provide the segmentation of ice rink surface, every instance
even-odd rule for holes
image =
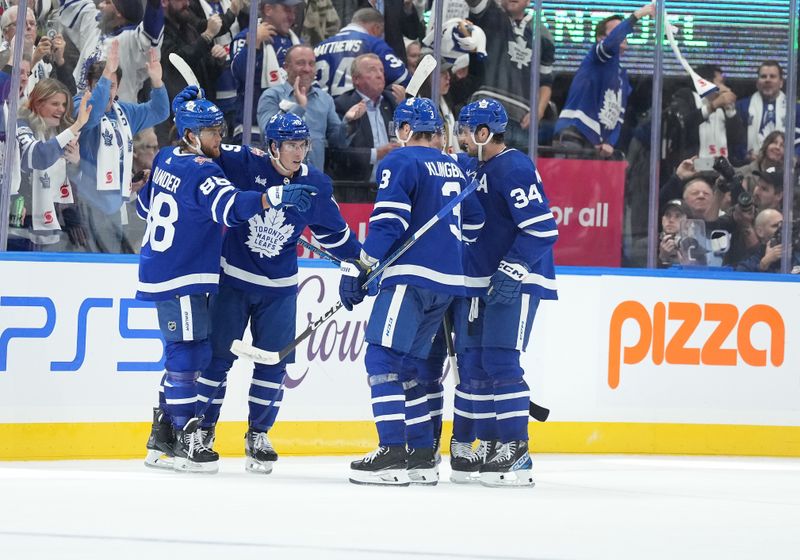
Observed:
[[[800,558],[800,459],[567,455],[539,455],[534,458],[536,487],[531,489],[498,489],[450,484],[447,456],[442,463],[442,482],[436,487],[383,488],[351,485],[347,480],[349,457],[282,457],[271,476],[245,474],[243,459],[223,458],[219,475],[189,475],[145,469],[140,461],[0,462],[0,559],[116,560],[173,558],[226,560],[287,558],[342,559],[580,559],[755,559]]]

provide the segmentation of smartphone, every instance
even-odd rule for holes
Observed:
[[[697,172],[706,171],[712,171],[715,160],[714,157],[707,156],[703,156],[695,159],[693,163],[694,167]]]

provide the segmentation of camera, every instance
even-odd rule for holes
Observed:
[[[768,242],[768,246],[773,247],[782,244],[782,230],[783,224],[780,222],[777,229],[773,235]]]
[[[727,159],[723,155],[714,159],[713,169],[722,176],[717,185],[722,193],[730,192],[731,197],[742,211],[750,211],[753,207],[753,200],[752,195],[745,190],[742,183],[742,177],[736,173],[733,167]]]

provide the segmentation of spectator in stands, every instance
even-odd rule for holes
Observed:
[[[61,231],[67,231],[72,244],[85,246],[85,235],[73,208],[65,209],[74,205],[72,184],[77,174],[78,152],[78,139],[81,129],[87,122],[90,111],[88,94],[82,102],[73,121],[72,114],[72,93],[61,83],[54,79],[46,78],[38,82],[19,111],[16,134],[19,151],[19,168],[12,172],[11,191],[15,198],[22,198],[14,204],[16,223],[10,223],[8,250],[30,251],[35,250],[63,250],[67,245],[66,237],[62,240]]]
[[[491,97],[501,102],[508,112],[509,120],[505,135],[506,143],[516,148],[526,150],[528,143],[528,127],[530,120],[530,66],[533,43],[532,13],[525,13],[530,3],[524,0],[502,0],[499,5],[493,0],[466,0],[470,10],[470,20],[486,32],[487,63],[484,67],[483,85],[473,94],[473,99]],[[542,25],[540,29],[540,86],[537,97],[537,118],[542,119],[551,97],[553,78],[552,70],[555,59],[555,44],[548,30]],[[465,45],[465,50],[472,50]]]
[[[759,241],[759,246],[751,255],[737,264],[736,270],[747,272],[780,272],[783,247],[781,237],[781,230],[783,219],[782,213],[774,209],[763,209],[755,218],[755,231]],[[793,269],[800,264],[800,255],[793,247],[791,268]]]
[[[231,53],[233,38],[237,36],[240,30],[239,18],[242,6],[242,0],[190,0],[189,8],[201,22],[204,18],[208,23],[203,35],[208,38],[215,24],[211,21],[218,18],[221,24],[220,29],[213,38],[212,56],[222,64],[214,89],[215,95],[212,99],[220,110],[224,113],[229,131],[233,131],[238,110],[237,103],[237,88],[231,69]],[[219,49],[224,49],[224,57]],[[168,92],[171,84],[167,83]]]
[[[757,179],[753,193],[753,200],[757,209],[761,211],[765,209],[771,209],[780,210],[782,206],[783,194],[783,166],[771,166],[765,169],[753,171],[753,174]]]
[[[336,34],[339,30],[341,26],[341,20],[334,7],[331,0],[306,0],[304,9],[300,10],[302,16],[297,23],[301,30],[301,37],[304,43],[308,44],[314,47],[324,40]]]
[[[258,103],[257,118],[260,129],[264,132],[270,119],[279,112],[290,112],[299,116],[306,121],[311,137],[311,149],[306,157],[310,163],[322,171],[325,166],[325,153],[326,139],[329,146],[345,147],[345,129],[334,105],[334,99],[314,82],[315,70],[315,59],[313,49],[305,45],[294,45],[286,54],[284,66],[287,77],[285,82],[265,90]]]
[[[754,161],[744,166],[740,167],[736,170],[742,177],[743,183],[746,190],[751,193],[755,190],[755,186],[758,179],[754,172],[757,171],[763,171],[770,167],[782,167],[784,158],[784,132],[776,130],[768,134],[762,144]]]
[[[422,52],[422,45],[420,41],[414,40],[409,43],[406,47],[406,63],[409,73],[413,75],[416,70],[417,66],[423,55]]]
[[[448,153],[453,153],[461,151],[457,136],[456,121],[457,114],[452,110],[450,91],[452,79],[452,72],[453,64],[445,59],[437,67],[440,73],[440,96],[438,107],[441,116],[444,122],[444,133],[440,135],[444,150]],[[425,97],[432,98],[432,81],[429,77],[423,84],[419,91],[419,97]]]
[[[661,222],[661,226],[662,230],[659,237],[659,243],[658,262],[660,267],[668,267],[675,264],[679,264],[680,260],[679,253],[679,239],[682,225],[686,218],[686,212],[684,208],[684,202],[680,199],[673,199],[667,203],[663,211]]]
[[[25,52],[31,52],[31,69],[27,76],[28,80],[24,93],[24,97],[28,96],[33,88],[39,80],[50,77],[57,79],[67,86],[73,96],[77,92],[70,68],[66,63],[64,57],[64,50],[65,44],[63,36],[58,32],[51,37],[42,36],[36,44],[37,36],[36,21],[32,10],[28,8],[27,12],[25,36],[24,40]],[[3,40],[0,46],[0,67],[10,62],[11,44],[13,43],[16,31],[16,23],[18,8],[15,4],[6,10],[0,18],[0,26],[2,30]]]
[[[164,77],[164,81],[170,100],[188,84],[169,60],[169,54],[176,53],[192,68],[200,86],[204,90],[206,97],[212,101],[216,99],[216,84],[227,61],[227,52],[224,47],[215,43],[215,38],[222,30],[222,20],[219,14],[215,14],[206,19],[189,10],[189,0],[162,0],[165,21],[163,43],[161,50],[161,56],[168,71]],[[170,122],[166,121],[158,127],[161,144],[167,144]]]
[[[403,100],[404,92],[403,88],[387,88],[384,76],[384,67],[380,58],[374,54],[364,54],[355,59],[351,68],[353,85],[355,89],[336,98],[335,103],[337,112],[348,122],[347,147],[343,150],[331,150],[328,169],[335,178],[367,183],[375,181],[375,170],[379,161],[399,145],[389,140],[393,135],[389,128],[397,104]]]
[[[164,23],[164,17],[161,0],[146,0],[144,7],[142,0],[101,0],[96,7],[94,0],[74,0],[69,2],[64,2],[59,13],[59,20],[67,36],[77,48],[80,53],[74,76],[78,90],[82,91],[88,86],[87,71],[92,63],[101,59],[108,50],[108,44],[112,39],[119,42],[120,63],[126,69],[118,89],[119,100],[129,103],[136,103],[138,94],[148,76],[147,68],[151,50],[160,48]]]
[[[741,250],[731,251],[732,246],[741,247],[741,241],[737,239],[738,226],[732,215],[720,213],[722,194],[713,187],[714,182],[711,175],[699,174],[687,180],[684,186],[682,198],[685,206],[688,221],[701,222],[705,231],[701,234],[695,226],[695,235],[682,233],[678,251],[683,253],[682,262],[686,262],[685,257],[687,253],[686,246],[681,246],[685,241],[687,246],[693,238],[701,244],[692,256],[692,264],[698,264],[714,266],[729,265],[736,262],[741,254]],[[690,231],[693,224],[686,223]]]
[[[571,84],[566,102],[555,127],[554,146],[568,150],[583,149],[594,149],[601,157],[610,157],[618,140],[631,87],[625,70],[621,65],[621,57],[627,47],[626,38],[639,20],[654,14],[654,4],[648,3],[625,19],[618,15],[611,16],[600,21],[595,29],[596,43],[585,56]]]
[[[372,8],[361,8],[354,13],[351,23],[334,36],[319,44],[314,50],[317,62],[317,83],[335,98],[354,89],[350,69],[356,57],[363,54],[372,53],[378,57],[383,66],[385,78],[389,83],[406,86],[411,76],[403,62],[382,37],[384,30],[384,19],[380,12]]]
[[[766,136],[774,130],[785,131],[786,97],[782,90],[784,83],[783,69],[777,61],[769,60],[764,62],[759,66],[756,84],[757,91],[751,96],[739,100],[736,105],[737,113],[746,127],[747,135],[746,153],[739,155],[747,161],[752,161],[756,157]],[[800,121],[800,104],[796,116],[795,132]]]
[[[257,44],[253,106],[254,117],[263,90],[283,84],[286,80],[283,70],[286,54],[291,47],[300,43],[300,39],[291,29],[294,16],[294,6],[303,0],[260,0],[260,11],[261,19],[257,29]],[[237,103],[239,111],[235,122],[234,139],[241,139],[245,88],[246,82],[246,63],[248,54],[247,35],[248,29],[243,29],[233,41],[231,67],[237,86]],[[261,133],[257,123],[252,123],[253,144],[257,143]]]
[[[663,125],[665,164],[664,169],[671,173],[683,160],[694,155],[705,158],[722,156],[731,159],[731,154],[740,152],[746,142],[746,132],[741,120],[736,113],[736,96],[726,85],[721,67],[714,65],[702,65],[697,68],[697,73],[703,78],[716,85],[720,90],[702,98],[696,92],[691,81],[685,86],[675,92],[665,113]]]
[[[137,104],[115,101],[118,84],[124,75],[119,68],[119,43],[115,40],[110,45],[107,61],[93,63],[87,73],[87,80],[90,85],[92,112],[80,138],[81,176],[78,192],[80,212],[89,232],[89,252],[128,253],[134,251],[124,234],[121,208],[128,200],[131,193],[133,153],[133,136],[141,130],[158,124],[169,116],[169,100],[162,79],[162,68],[155,49],[151,50],[150,59],[146,66],[152,86],[149,102]]]

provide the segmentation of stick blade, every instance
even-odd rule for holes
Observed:
[[[415,98],[420,88],[425,81],[431,74],[437,65],[436,59],[430,54],[426,54],[419,63],[406,89],[407,94]]]
[[[249,359],[255,362],[270,365],[277,365],[281,360],[278,352],[268,351],[260,349],[245,343],[241,340],[236,339],[232,343],[230,351],[237,356]]]
[[[199,87],[199,81],[191,68],[182,57],[175,53],[170,53],[168,59],[187,83],[187,85],[194,85]]]

